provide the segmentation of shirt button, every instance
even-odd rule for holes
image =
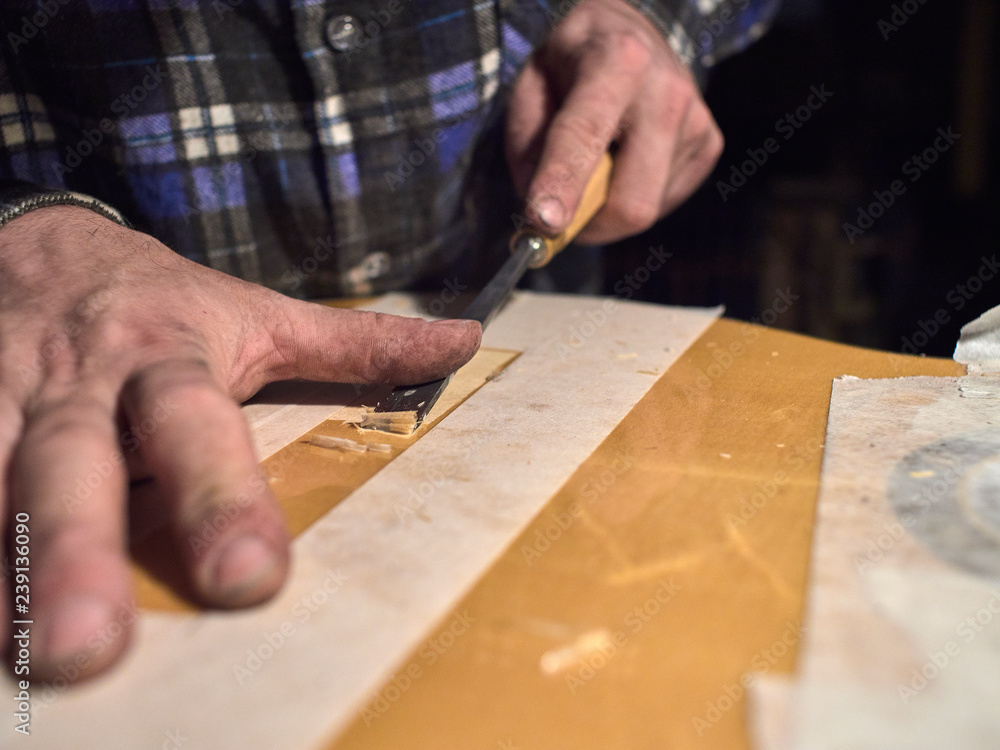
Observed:
[[[353,45],[359,30],[357,23],[354,17],[350,15],[341,15],[329,19],[326,25],[326,40],[334,50],[341,52],[349,50]]]

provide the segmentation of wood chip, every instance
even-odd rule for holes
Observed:
[[[308,441],[311,444],[319,447],[340,450],[350,452],[364,452],[368,450],[368,446],[346,438],[342,438],[324,435],[311,435]]]
[[[417,424],[416,411],[392,412],[381,412],[369,411],[363,415],[360,426],[364,428],[373,429],[405,435],[410,435],[415,431]]]

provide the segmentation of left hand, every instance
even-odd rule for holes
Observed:
[[[557,25],[544,46],[537,50],[518,78],[511,96],[506,132],[507,158],[517,191],[526,196],[528,220],[547,234],[556,235],[566,226],[599,159],[614,140],[618,144],[608,201],[577,238],[583,244],[605,244],[644,231],[690,196],[711,171],[723,149],[723,139],[690,71],[671,49],[664,38],[643,15],[623,0],[583,0]]]

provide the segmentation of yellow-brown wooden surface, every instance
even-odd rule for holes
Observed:
[[[346,733],[328,745],[337,750],[401,749],[563,750],[627,750],[748,747],[740,677],[753,668],[786,673],[793,668],[803,607],[831,380],[843,374],[867,377],[962,374],[965,369],[951,361],[904,357],[848,347],[723,319],[712,326],[660,380],[557,494],[539,516],[399,671],[408,674],[378,693]]]

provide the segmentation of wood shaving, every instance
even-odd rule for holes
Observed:
[[[392,453],[392,445],[381,443],[364,444],[350,439],[324,435],[311,435],[308,440],[309,444],[324,448],[357,453],[368,452],[387,455]]]
[[[417,426],[417,420],[416,411],[390,412],[378,412],[370,409],[362,415],[358,424],[363,428],[372,429],[405,435],[413,434]]]
[[[313,435],[309,437],[308,442],[312,445],[324,448],[335,449],[350,452],[365,452],[369,448],[365,445],[346,438],[342,438],[324,435]]]

